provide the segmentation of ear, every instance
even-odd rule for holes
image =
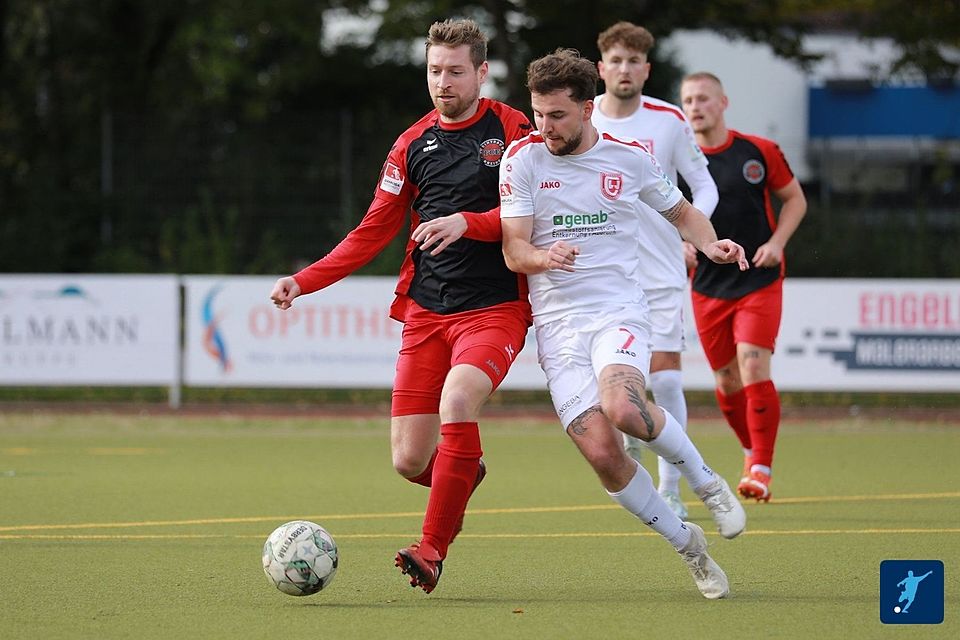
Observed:
[[[489,73],[489,65],[487,61],[484,61],[477,70],[479,76],[479,80],[481,84],[486,81]]]
[[[583,121],[591,121],[592,113],[595,107],[595,100],[586,100],[583,105]]]

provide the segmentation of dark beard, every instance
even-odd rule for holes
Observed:
[[[571,154],[580,144],[582,140],[582,129],[579,134],[569,140],[561,147],[557,151],[553,151],[548,148],[553,155],[558,156],[563,156]]]

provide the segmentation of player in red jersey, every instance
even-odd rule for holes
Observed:
[[[404,324],[392,395],[391,440],[393,466],[408,481],[431,488],[420,541],[398,552],[395,564],[428,594],[435,587],[450,543],[460,530],[468,499],[485,475],[478,424],[481,407],[504,378],[523,344],[531,319],[525,278],[507,270],[501,250],[498,181],[499,164],[507,144],[531,132],[528,117],[502,103],[480,97],[480,87],[488,75],[487,38],[472,20],[449,20],[432,24],[426,44],[427,82],[434,108],[399,137],[387,157],[371,204],[361,223],[326,256],[296,274],[277,280],[270,297],[279,308],[288,309],[296,297],[328,287],[370,261],[403,229],[409,210],[411,232],[390,316]]]
[[[683,109],[709,162],[709,169],[719,189],[719,202],[710,219],[720,237],[728,237],[742,245],[754,268],[744,271],[715,264],[698,254],[692,284],[692,302],[699,336],[716,379],[716,395],[721,410],[741,442],[745,455],[744,470],[738,489],[742,496],[768,502],[775,444],[780,418],[780,399],[771,377],[771,359],[782,313],[782,283],[785,271],[784,249],[806,213],[806,199],[781,150],[773,141],[728,129],[723,114],[729,102],[718,77],[704,71],[684,77],[680,90]],[[771,194],[782,202],[778,217],[773,210]]]

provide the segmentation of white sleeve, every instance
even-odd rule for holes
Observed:
[[[500,211],[500,218],[533,216],[534,212],[532,190],[526,175],[527,162],[522,161],[526,154],[519,154],[511,155],[508,147],[507,160],[501,162],[499,173]],[[510,147],[517,143],[513,142]]]
[[[674,207],[683,197],[680,191],[665,173],[659,163],[653,155],[643,149],[638,151],[642,175],[642,186],[640,190],[639,197],[642,202],[656,211],[661,213]]]
[[[706,166],[702,166],[680,173],[690,188],[692,203],[696,208],[703,212],[706,217],[711,217],[719,201],[719,196],[717,186]]]

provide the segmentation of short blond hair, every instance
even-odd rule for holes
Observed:
[[[475,68],[479,68],[487,59],[487,49],[488,41],[487,37],[480,29],[475,21],[468,19],[449,19],[431,25],[425,47],[425,51],[429,52],[431,46],[438,45],[454,48],[465,45],[469,46],[471,61]]]
[[[691,73],[683,77],[682,82],[683,83],[690,81],[699,81],[706,80],[711,81],[717,84],[719,88],[723,91],[723,87],[722,83],[718,77],[712,73],[705,71],[700,71],[698,72]]]

